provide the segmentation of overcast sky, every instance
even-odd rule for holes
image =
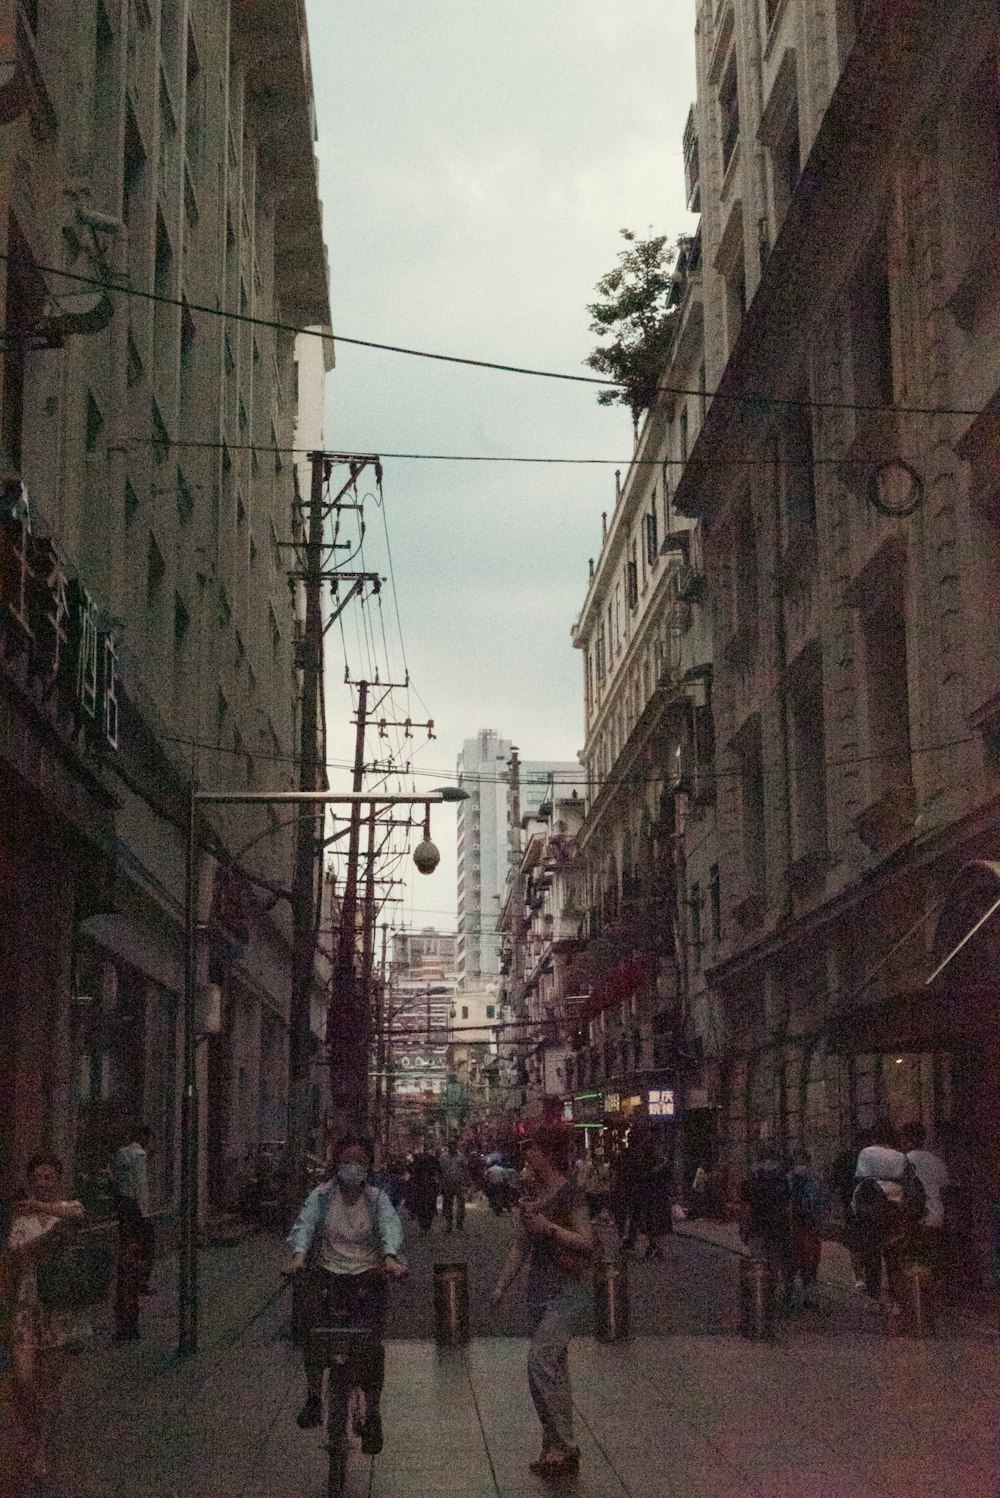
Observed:
[[[685,211],[681,138],[694,90],[694,5],[687,0],[382,0],[375,4],[306,0],[318,116],[318,144],[335,334],[577,374],[595,343],[586,309],[597,281],[616,262],[620,227],[678,236],[696,223]],[[435,719],[437,738],[414,757],[418,790],[451,778],[462,740],[489,726],[518,743],[523,759],[575,759],[582,742],[582,672],[569,637],[601,539],[601,513],[615,502],[613,468],[405,461],[386,457],[384,491],[406,658],[413,684],[412,716]],[[338,450],[623,459],[631,449],[631,420],[623,408],[600,408],[594,387],[442,364],[337,344],[337,367],[328,382],[326,447]],[[443,809],[433,816],[442,867],[413,888],[391,919],[452,928],[455,908],[454,814]],[[331,629],[328,704],[331,758],[348,760],[353,741],[341,635]],[[369,504],[366,565],[386,571],[382,516]],[[378,643],[384,621],[396,672],[401,672],[391,592],[371,615]],[[355,679],[367,673],[364,639],[346,616],[347,662]]]

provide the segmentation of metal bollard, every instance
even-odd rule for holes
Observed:
[[[469,1293],[468,1286],[468,1266],[464,1261],[434,1264],[434,1296],[436,1340],[440,1346],[458,1346],[468,1342],[470,1335]]]
[[[594,1300],[595,1334],[600,1341],[613,1342],[629,1338],[629,1302],[627,1261],[618,1255],[599,1259],[595,1262],[594,1275]]]
[[[774,1333],[776,1288],[774,1271],[770,1263],[760,1258],[747,1256],[740,1259],[739,1283],[740,1295],[740,1333],[749,1340],[772,1340]]]
[[[934,1313],[931,1270],[926,1264],[917,1262],[905,1264],[902,1275],[905,1298],[904,1310],[906,1329],[911,1335],[918,1337],[934,1336],[936,1330]]]

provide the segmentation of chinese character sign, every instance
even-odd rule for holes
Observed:
[[[648,1098],[648,1116],[658,1118],[673,1117],[675,1113],[674,1089],[656,1089],[650,1088]]]

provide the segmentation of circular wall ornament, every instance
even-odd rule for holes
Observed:
[[[923,480],[911,464],[900,458],[893,458],[877,465],[870,476],[867,494],[868,502],[881,514],[891,518],[905,518],[913,514],[923,502],[924,494]]]

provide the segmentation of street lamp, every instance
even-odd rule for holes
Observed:
[[[375,806],[416,805],[425,806],[424,839],[417,850],[432,848],[435,858],[429,868],[426,850],[417,866],[425,873],[436,867],[439,855],[429,839],[430,805],[465,800],[469,794],[460,787],[443,786],[421,794],[371,794],[362,792],[198,790],[192,782],[188,802],[185,872],[185,964],[183,1026],[183,1081],[181,1123],[179,1271],[178,1284],[178,1323],[179,1355],[186,1356],[197,1352],[198,1298],[198,1262],[197,1251],[199,1143],[196,1050],[197,921],[196,908],[197,868],[196,815],[199,804],[325,805]]]

